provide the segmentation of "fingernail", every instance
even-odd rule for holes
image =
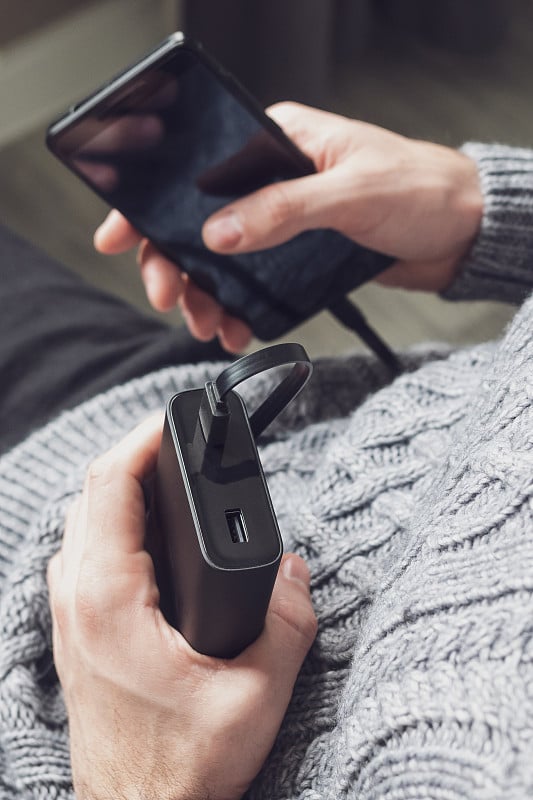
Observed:
[[[103,236],[105,236],[113,221],[114,210],[112,210],[107,216],[96,230],[94,234],[94,239],[95,243]]]
[[[294,555],[288,555],[283,561],[282,570],[285,577],[291,580],[295,580],[303,584],[308,591],[310,582],[310,573],[305,561],[298,556]]]
[[[237,246],[242,237],[243,232],[241,222],[238,216],[235,212],[226,212],[207,221],[204,227],[204,239],[207,246],[214,249],[232,249]]]

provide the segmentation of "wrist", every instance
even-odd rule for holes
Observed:
[[[435,178],[437,186],[441,180],[440,194],[441,220],[440,234],[445,242],[440,257],[428,260],[432,267],[426,277],[427,284],[412,288],[430,289],[432,291],[445,292],[456,282],[471,251],[479,235],[483,219],[484,199],[477,165],[475,161],[462,151],[438,145],[431,145],[437,155]]]
[[[480,232],[483,217],[484,201],[478,169],[476,162],[466,154],[460,151],[455,151],[460,162],[461,178],[455,186],[456,196],[453,206],[464,222],[461,229],[462,237],[458,242],[458,249],[454,266],[451,270],[447,287],[451,284],[460,271],[463,262],[470,252]]]

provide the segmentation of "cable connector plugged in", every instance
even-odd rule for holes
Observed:
[[[229,419],[229,410],[225,401],[220,398],[216,382],[212,381],[207,381],[205,387],[201,400],[199,412],[199,419],[202,431],[206,444],[214,446],[221,446],[225,443]]]
[[[230,413],[224,398],[238,385],[253,376],[275,367],[292,364],[292,370],[260,405],[249,418],[251,432],[255,440],[305,385],[312,372],[312,365],[307,354],[301,345],[294,343],[284,343],[271,346],[245,356],[231,364],[213,381],[206,382],[199,409],[199,420],[202,432],[207,445],[218,447],[223,446],[226,439]]]

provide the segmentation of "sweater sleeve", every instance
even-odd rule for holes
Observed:
[[[441,294],[444,298],[452,300],[497,300],[519,305],[533,289],[533,150],[497,145],[467,143],[461,150],[477,163],[484,200],[484,212],[480,231],[459,275],[450,288]]]

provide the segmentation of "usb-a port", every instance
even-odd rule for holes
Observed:
[[[244,543],[248,542],[248,536],[244,519],[241,509],[230,509],[225,511],[225,516],[232,542],[235,543]]]

